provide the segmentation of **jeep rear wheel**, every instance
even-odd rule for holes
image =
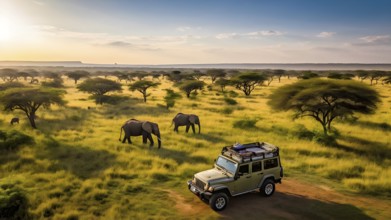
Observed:
[[[222,191],[222,193],[218,193],[213,195],[212,196],[209,201],[209,204],[212,209],[216,211],[221,211],[226,208],[226,207],[228,203],[228,197],[225,192],[224,194]]]
[[[274,193],[275,189],[275,184],[273,180],[269,179],[267,179],[263,184],[260,189],[260,191],[263,195],[269,197],[267,196],[271,196]]]

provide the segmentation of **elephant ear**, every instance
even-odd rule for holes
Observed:
[[[189,116],[189,120],[193,125],[196,121],[196,117],[198,116],[192,115]]]
[[[150,122],[146,121],[147,122],[143,122],[142,125],[142,129],[149,133],[152,133],[152,126]]]

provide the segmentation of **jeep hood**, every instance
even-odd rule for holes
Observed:
[[[208,182],[211,183],[211,182],[215,183],[229,181],[233,179],[233,177],[230,177],[228,173],[227,174],[221,170],[216,169],[218,168],[215,168],[207,170],[195,174],[195,177],[206,183]]]

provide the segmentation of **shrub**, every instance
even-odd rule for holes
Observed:
[[[5,184],[0,186],[0,219],[29,219],[28,206],[28,202],[27,198],[23,192],[23,191],[19,189],[12,184]]]
[[[228,94],[230,97],[238,97],[239,94],[237,92],[233,91],[229,91]]]
[[[223,109],[220,111],[224,114],[232,114],[234,110],[233,108],[227,108],[229,107]]]
[[[18,149],[19,146],[26,144],[30,144],[34,143],[34,139],[31,137],[18,131],[14,130],[13,130],[6,134],[6,138],[4,142],[0,142],[0,150],[14,150]]]
[[[293,130],[293,135],[298,138],[300,139],[307,140],[312,140],[314,138],[315,134],[314,132],[310,131],[303,125],[300,124],[296,126],[294,132]]]
[[[246,129],[251,128],[255,128],[256,126],[254,125],[258,122],[257,121],[256,119],[243,119],[241,120],[236,121],[233,123],[233,127],[236,128]]]
[[[227,97],[225,97],[224,100],[228,105],[234,105],[238,104],[237,101],[231,98]]]
[[[338,145],[336,139],[336,137],[332,135],[328,135],[323,133],[316,133],[313,140],[318,143],[325,146],[336,146]]]

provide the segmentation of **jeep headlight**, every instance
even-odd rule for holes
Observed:
[[[213,192],[214,190],[214,189],[211,185],[208,189],[209,192]]]

